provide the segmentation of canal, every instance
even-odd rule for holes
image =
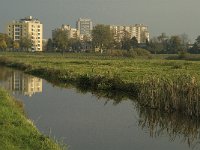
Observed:
[[[116,102],[115,100],[95,95],[90,92],[83,92],[71,86],[64,88],[50,83],[45,80],[8,68],[0,67],[0,85],[8,91],[18,100],[23,102],[25,111],[28,118],[30,118],[41,132],[54,138],[68,145],[70,150],[170,150],[181,150],[200,149],[199,140],[200,134],[200,125],[199,121],[176,114],[167,114],[139,107],[133,100],[128,99],[124,99]]]

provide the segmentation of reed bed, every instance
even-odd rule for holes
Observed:
[[[169,112],[177,111],[178,112],[185,115],[199,117],[200,115],[200,108],[199,103],[200,97],[199,93],[200,83],[198,82],[200,78],[200,70],[199,68],[200,62],[178,61],[155,59],[149,60],[124,58],[101,56],[94,56],[90,54],[67,54],[63,56],[56,54],[41,54],[19,53],[4,53],[0,55],[0,64],[7,66],[16,68],[24,71],[27,73],[33,74],[51,81],[64,84],[71,83],[83,91],[92,91],[96,93],[104,91],[106,93],[124,93],[130,97],[137,100],[140,105],[153,109],[157,109]]]

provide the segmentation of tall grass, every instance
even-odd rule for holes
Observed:
[[[179,75],[177,76],[170,76],[170,78],[152,78],[148,80],[143,82],[141,85],[140,91],[138,95],[139,102],[142,106],[146,106],[152,108],[156,108],[165,111],[170,112],[177,111],[187,115],[199,117],[200,113],[200,85],[197,81],[197,80],[194,76],[186,75]]]
[[[7,66],[17,68],[31,74],[36,75],[54,82],[66,83],[70,83],[78,87],[82,90],[97,91],[106,91],[115,93],[118,92],[125,93],[131,97],[137,99],[141,106],[151,107],[149,108],[163,110],[169,112],[178,111],[178,112],[186,115],[199,117],[199,89],[200,83],[198,82],[200,78],[200,70],[199,68],[200,62],[176,61],[156,59],[149,60],[141,59],[136,59],[113,57],[99,55],[83,54],[66,54],[62,56],[58,54],[45,54],[15,53],[2,53],[0,59],[0,63]]]
[[[52,139],[40,133],[39,132],[30,120],[29,120],[24,116],[21,103],[17,102],[10,97],[4,90],[0,89],[0,149],[3,150],[20,150],[24,149],[41,150],[60,150],[65,148],[61,147],[57,142],[52,140]]]

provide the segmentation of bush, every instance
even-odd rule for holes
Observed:
[[[139,57],[146,57],[151,58],[151,54],[148,50],[140,48],[134,48],[136,49],[131,49],[129,52],[130,56]]]
[[[126,50],[117,50],[119,49],[115,50],[111,50],[107,53],[112,56],[130,57],[134,58],[136,57],[140,57],[151,58],[151,53],[147,50],[140,48],[134,48],[136,49],[132,49],[128,51]]]
[[[178,58],[181,59],[187,59],[189,57],[189,53],[185,52],[181,52],[178,54]]]

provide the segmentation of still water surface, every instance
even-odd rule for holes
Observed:
[[[162,114],[148,110],[139,109],[133,100],[124,100],[117,104],[114,100],[110,100],[106,98],[98,98],[91,93],[84,93],[79,92],[74,88],[67,89],[52,85],[52,84],[42,79],[22,73],[18,71],[2,67],[0,67],[0,84],[16,98],[24,103],[24,108],[28,116],[35,124],[40,131],[57,139],[62,141],[70,147],[70,150],[181,150],[200,149],[199,141],[199,136],[200,128],[199,123],[175,114],[170,115]]]

